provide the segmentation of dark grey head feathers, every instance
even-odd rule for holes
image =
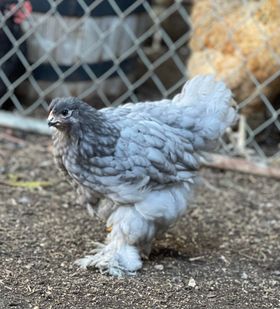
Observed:
[[[75,126],[79,125],[80,121],[84,121],[86,115],[93,114],[97,111],[86,103],[75,97],[68,97],[66,98],[57,98],[52,101],[49,107],[48,125],[56,128],[61,131],[72,129],[74,125]]]

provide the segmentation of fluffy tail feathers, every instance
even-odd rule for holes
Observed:
[[[187,110],[188,116],[192,117],[195,121],[195,124],[193,129],[195,138],[194,145],[196,149],[203,150],[211,148],[216,145],[213,142],[223,135],[227,127],[231,126],[237,120],[237,114],[235,110],[231,105],[233,101],[231,92],[222,81],[215,81],[214,77],[210,75],[205,76],[198,76],[187,82],[183,88],[181,93],[175,96],[173,100],[175,104],[183,105]]]

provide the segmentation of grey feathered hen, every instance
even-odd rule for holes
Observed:
[[[214,147],[218,139],[235,120],[236,113],[230,105],[231,93],[222,82],[217,82],[210,76],[198,76],[187,83],[180,94],[169,100],[136,104],[129,104],[115,108],[94,109],[77,98],[60,98],[53,100],[50,106],[49,125],[53,127],[54,156],[59,168],[78,185],[84,201],[91,213],[95,213],[107,221],[107,227],[111,229],[104,245],[98,245],[93,254],[76,261],[81,267],[94,266],[113,275],[131,274],[142,267],[141,256],[149,256],[153,239],[161,234],[183,214],[186,209],[191,189],[199,167],[199,152]]]

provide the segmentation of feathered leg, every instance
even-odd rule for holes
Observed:
[[[168,227],[175,222],[183,213],[187,206],[187,202],[190,192],[190,188],[188,184],[176,185],[163,190],[150,192],[143,201],[136,203],[133,207],[129,206],[120,206],[113,211],[107,221],[107,227],[112,229],[106,240],[105,245],[98,244],[97,248],[93,251],[94,255],[90,255],[75,262],[82,268],[86,268],[89,266],[98,267],[102,272],[106,272],[115,276],[121,276],[125,274],[133,274],[142,267],[142,263],[141,256],[148,256],[150,252],[153,238],[165,232]]]
[[[111,232],[108,234],[105,245],[100,245],[93,251],[94,255],[89,255],[75,262],[82,268],[86,268],[92,266],[98,268],[103,272],[108,273],[114,276],[121,276],[125,274],[133,274],[142,267],[142,264],[140,248],[145,250],[143,250],[146,255],[150,249],[152,240],[155,234],[155,227],[153,222],[144,218],[134,207],[122,206],[117,209],[112,213],[107,222],[107,226],[112,228]]]

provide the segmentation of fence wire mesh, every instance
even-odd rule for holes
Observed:
[[[280,4],[278,0],[236,0],[232,1],[210,0],[191,1],[147,0],[124,1],[120,0],[52,0],[32,1],[0,0],[0,108],[13,110],[21,114],[39,117],[46,110],[51,99],[57,96],[78,96],[98,108],[106,106],[116,106],[125,102],[135,102],[170,97],[176,93],[187,79],[197,74],[213,73],[225,81],[232,90],[238,103],[241,116],[240,124],[234,137],[241,152],[249,149],[262,158],[279,158],[280,132],[279,116],[280,112],[280,41],[278,33],[280,29]]]

